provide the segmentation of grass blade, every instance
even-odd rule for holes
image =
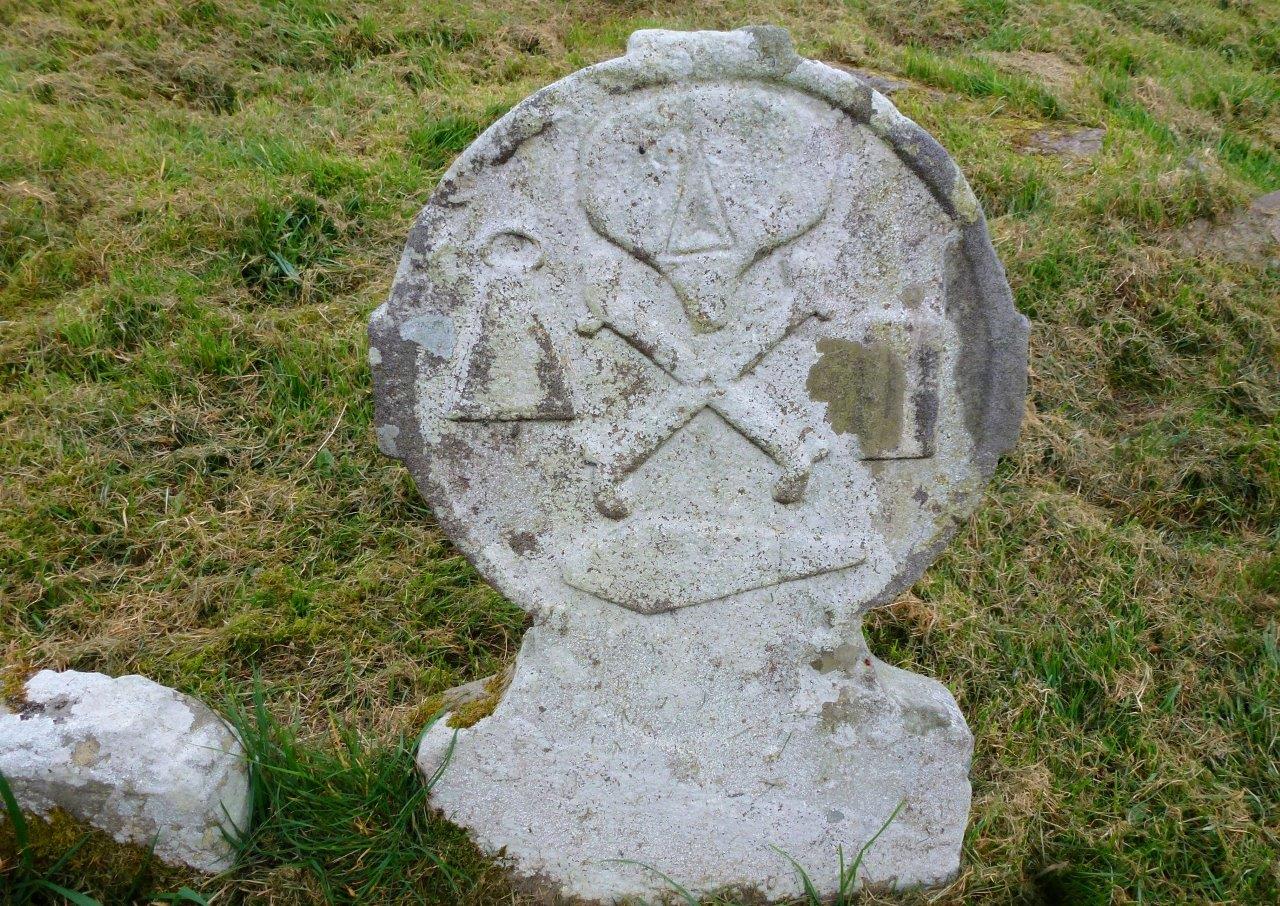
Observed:
[[[91,834],[87,833],[83,835],[62,854],[49,869],[42,873],[51,876],[57,875],[76,853],[90,838]]]
[[[0,796],[3,800],[9,820],[14,830],[15,843],[18,851],[20,864],[24,870],[30,870],[32,855],[29,848],[29,829],[24,814],[19,806],[9,783],[4,775],[0,772]]]
[[[775,846],[770,847],[788,860],[801,880],[804,892],[811,906],[822,906],[822,900],[808,874],[798,861],[781,849]]]
[[[184,886],[174,893],[160,894],[152,894],[148,896],[148,902],[192,903],[198,906],[209,906],[209,902],[204,896],[188,887]]]
[[[602,861],[614,863],[632,865],[646,869],[659,877],[680,895],[689,906],[699,906],[700,901],[684,887],[667,875],[654,867],[640,861],[624,859],[610,859]]]
[[[877,831],[867,840],[859,850],[849,868],[847,874],[843,869],[843,854],[841,854],[842,870],[838,895],[838,902],[843,904],[850,881],[856,885],[858,873],[867,854],[875,843],[900,813],[905,806],[906,799],[902,799],[890,815]]]
[[[99,900],[85,894],[61,886],[42,879],[37,882],[38,886],[42,887],[64,898],[75,906],[104,906]]]

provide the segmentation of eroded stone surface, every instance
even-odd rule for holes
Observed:
[[[1027,323],[1015,312],[974,194],[938,143],[855,77],[796,55],[785,32],[766,28],[725,33],[637,31],[625,56],[581,71],[531,96],[486,132],[452,167],[413,227],[389,301],[372,315],[370,334],[379,446],[406,463],[452,539],[494,585],[533,616],[509,687],[494,713],[457,732],[442,720],[422,740],[420,767],[437,780],[431,802],[519,872],[563,894],[602,902],[664,889],[656,875],[619,859],[645,862],[697,893],[734,885],[777,898],[800,892],[784,850],[833,890],[838,846],[853,854],[901,804],[901,811],[869,855],[864,877],[903,885],[941,883],[956,873],[969,802],[970,731],[942,684],[877,661],[862,642],[861,616],[914,582],[974,506],[999,454],[1015,441],[1025,393]]]
[[[1029,140],[1031,148],[1041,153],[1086,159],[1095,156],[1101,151],[1106,134],[1106,130],[1102,128],[1090,128],[1064,133],[1051,130],[1044,130],[1034,133]]]
[[[0,704],[0,768],[22,808],[44,816],[57,808],[112,835],[116,840],[148,846],[155,840],[154,855],[165,861],[212,873],[229,868],[234,851],[225,833],[248,830],[251,806],[247,768],[240,740],[220,717],[196,700],[137,675],[113,679],[103,674],[45,670],[26,682],[24,703],[14,711]]]
[[[1174,237],[1175,245],[1187,253],[1208,253],[1241,263],[1259,265],[1275,260],[1280,252],[1280,190],[1256,198],[1248,206],[1227,213],[1215,219],[1199,219],[1189,224]]]

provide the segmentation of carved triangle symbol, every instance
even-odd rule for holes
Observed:
[[[733,244],[734,240],[724,208],[711,176],[711,170],[700,148],[692,143],[685,157],[679,195],[666,249],[669,255],[682,255],[729,249]]]
[[[534,315],[528,315],[524,323],[510,316],[491,317],[469,352],[462,373],[457,396],[447,418],[463,421],[518,420],[567,420],[576,417],[567,379],[567,370],[546,329]]]

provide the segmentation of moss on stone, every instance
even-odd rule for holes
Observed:
[[[20,709],[27,701],[25,687],[26,680],[30,672],[30,668],[22,660],[0,668],[0,700],[14,710]]]
[[[154,858],[146,846],[118,842],[107,833],[82,822],[62,809],[54,809],[46,817],[24,812],[29,837],[26,851],[31,859],[31,869],[35,875],[96,897],[105,903],[124,902],[137,892],[176,889],[183,885],[196,886],[198,881],[188,870],[167,865]],[[21,858],[13,824],[0,821],[0,867],[20,866]],[[4,895],[8,884],[21,884],[24,879],[19,868],[14,875],[0,874],[0,900]],[[56,874],[47,874],[68,852],[72,853]]]
[[[412,717],[406,722],[408,726],[417,730],[433,718],[439,716],[441,712],[447,710],[445,696],[442,692],[427,697],[412,713]]]
[[[504,670],[490,678],[485,686],[484,695],[474,700],[460,705],[448,716],[447,725],[454,728],[466,728],[474,725],[484,718],[490,716],[497,708],[510,682],[511,670]]]

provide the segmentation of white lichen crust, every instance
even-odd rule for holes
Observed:
[[[493,715],[459,731],[442,718],[426,733],[419,750],[419,767],[427,779],[439,775],[430,802],[450,819],[468,828],[484,851],[503,855],[519,876],[553,881],[560,894],[606,904],[628,895],[650,900],[672,889],[635,861],[658,869],[698,896],[728,887],[759,892],[774,900],[804,893],[787,855],[799,861],[824,893],[837,889],[838,847],[850,858],[898,810],[866,858],[861,878],[894,886],[935,885],[955,876],[969,807],[972,736],[951,694],[935,680],[889,666],[870,655],[847,612],[833,626],[808,594],[757,592],[728,621],[707,607],[645,617],[607,604],[596,610],[568,610],[528,631],[512,685]]]

